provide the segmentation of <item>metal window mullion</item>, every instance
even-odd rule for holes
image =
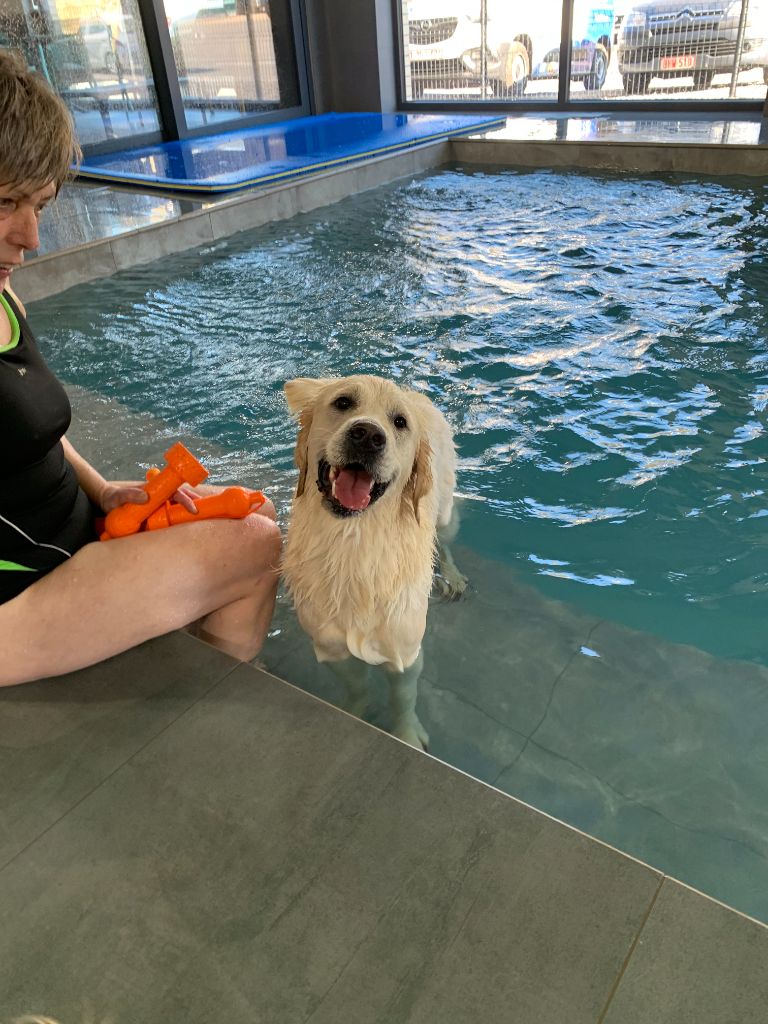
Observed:
[[[563,0],[562,7],[561,32],[561,38],[559,54],[558,91],[557,103],[559,107],[565,107],[569,101],[570,87],[570,76],[572,49],[572,24],[574,0]]]
[[[291,0],[291,7],[293,26],[293,37],[299,83],[299,92],[300,106],[304,115],[315,113],[315,92],[311,64],[309,56],[309,44],[305,0]]]
[[[390,6],[395,33],[395,51],[394,56],[396,63],[396,94],[397,108],[399,109],[404,102],[409,102],[406,89],[406,70],[405,65],[407,57],[406,52],[406,40],[404,30],[404,14],[400,0],[391,0]]]
[[[163,135],[166,141],[173,141],[184,138],[188,135],[184,108],[163,0],[137,0],[155,86],[155,90]]]

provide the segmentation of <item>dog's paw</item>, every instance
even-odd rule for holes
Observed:
[[[434,578],[434,589],[439,596],[444,600],[449,601],[454,601],[460,599],[466,591],[470,581],[454,567],[454,571],[444,573],[442,572],[437,573]]]
[[[417,717],[414,715],[397,724],[392,731],[392,735],[401,740],[416,748],[424,751],[428,751],[429,738],[428,734]]]

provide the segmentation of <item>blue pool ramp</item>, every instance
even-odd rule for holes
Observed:
[[[379,155],[395,153],[431,141],[504,127],[507,117],[390,113],[332,113],[187,139],[86,157],[78,170],[80,179],[137,187],[141,189],[200,196],[235,192],[261,185],[275,184],[306,174]]]

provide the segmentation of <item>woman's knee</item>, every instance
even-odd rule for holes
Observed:
[[[282,547],[282,535],[279,527],[274,519],[267,515],[262,514],[260,509],[259,514],[253,514],[240,521],[242,525],[242,535],[239,540],[239,552],[248,564],[251,571],[259,574],[267,570],[276,570],[279,565]]]
[[[277,514],[274,505],[270,499],[266,497],[264,504],[258,508],[258,514],[271,520],[276,522]]]

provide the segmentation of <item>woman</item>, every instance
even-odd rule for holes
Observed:
[[[271,504],[241,520],[209,520],[100,543],[94,541],[94,507],[105,513],[124,503],[147,500],[138,484],[107,482],[65,439],[71,411],[63,388],[42,360],[10,282],[13,270],[22,264],[25,252],[38,248],[38,221],[45,206],[54,199],[78,151],[68,110],[42,79],[28,71],[22,60],[0,51],[0,652],[0,685],[10,685],[68,672],[102,660],[150,638],[195,622],[198,635],[235,657],[250,661],[261,648],[274,608],[281,537]],[[176,498],[193,509],[193,490]]]

